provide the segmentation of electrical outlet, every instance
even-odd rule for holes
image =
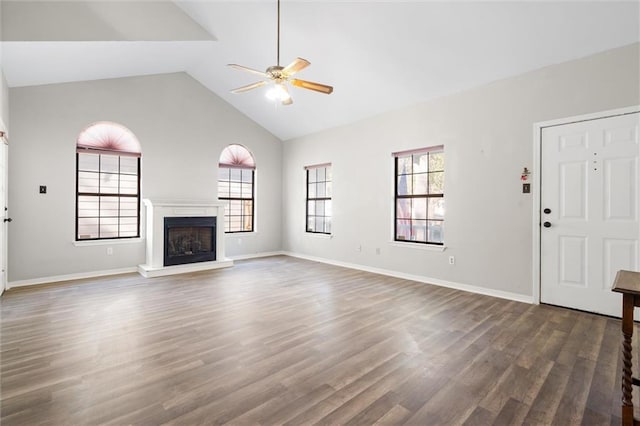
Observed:
[[[453,256],[449,256],[449,263],[450,265],[454,265],[455,263],[455,257]]]
[[[113,248],[111,247],[107,247],[106,252],[106,254],[110,256],[113,255]]]
[[[47,192],[47,187],[44,185],[40,185],[39,188],[39,193],[42,194],[46,194]]]

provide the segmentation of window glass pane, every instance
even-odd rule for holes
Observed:
[[[240,200],[230,200],[229,203],[229,215],[233,216],[237,216],[241,215],[242,211],[242,207],[241,202]]]
[[[244,225],[242,230],[245,231],[252,231],[252,216],[244,216]]]
[[[230,193],[230,185],[228,181],[219,181],[218,184],[218,198],[228,198]]]
[[[315,228],[315,217],[312,216],[307,218],[307,231],[310,232],[314,232]]]
[[[443,197],[438,197],[434,198],[429,198],[428,205],[428,219],[436,219],[443,220],[445,212],[445,205]]]
[[[323,232],[324,228],[324,217],[316,217],[315,220],[315,232]]]
[[[120,197],[120,217],[127,217],[127,220],[131,220],[130,217],[134,217],[137,218],[138,208],[138,201],[137,197]]]
[[[421,174],[415,174],[412,176],[413,180],[413,190],[412,194],[417,195],[427,194],[428,173],[423,173]]]
[[[78,199],[78,217],[98,217],[99,197],[95,196],[79,196]],[[97,226],[97,220],[96,223]]]
[[[250,183],[242,183],[242,198],[252,198],[252,184]]]
[[[99,155],[95,154],[90,154],[78,153],[78,170],[86,171],[90,171],[99,172]]]
[[[120,175],[120,194],[137,194],[138,190],[138,177],[135,175]]]
[[[118,237],[118,217],[112,218],[101,218],[100,221],[99,230],[100,238],[114,238]]]
[[[326,168],[326,175],[325,177],[326,181],[331,181],[332,179],[332,167],[330,166]]]
[[[411,240],[419,242],[426,242],[426,236],[427,220],[411,220]]]
[[[130,174],[137,175],[138,173],[138,158],[136,157],[120,156],[120,173]]]
[[[429,171],[433,172],[438,171],[444,171],[444,153],[442,152],[433,152],[429,154]]]
[[[441,221],[428,221],[428,232],[429,242],[438,243],[443,243],[444,223]]]
[[[248,216],[252,216],[253,214],[253,202],[252,200],[244,201],[245,200],[241,201],[242,204],[243,214]]]
[[[316,216],[324,216],[324,206],[325,202],[323,201],[316,201],[315,212]]]
[[[242,230],[242,218],[239,216],[231,216],[230,219],[230,227],[229,231],[232,232],[237,232]]]
[[[331,197],[332,195],[332,181],[331,183],[330,181],[326,183],[326,191],[325,196],[327,197]]]
[[[115,173],[119,173],[119,156],[109,155],[100,155],[100,168],[101,172]]]
[[[316,185],[315,183],[312,183],[308,184],[308,198],[316,198]]]
[[[397,174],[399,175],[404,174],[408,174],[412,173],[412,166],[411,168],[412,161],[412,157],[410,154],[409,156],[397,157]]]
[[[241,183],[237,182],[231,182],[230,185],[230,197],[235,198],[240,198],[241,194]]]
[[[118,193],[119,179],[117,174],[105,173],[100,173],[100,193],[116,194]]]
[[[242,177],[241,178],[243,182],[247,183],[251,183],[253,180],[253,170],[247,169],[242,169],[241,174]]]
[[[425,173],[429,170],[427,170],[428,166],[427,153],[423,153],[425,154],[416,154],[412,156],[413,158],[413,173]]]
[[[100,197],[100,216],[103,217],[117,217],[119,213],[119,197]],[[103,223],[101,220],[101,224]],[[102,228],[101,231],[102,234]]]
[[[329,217],[325,217],[325,225],[324,232],[327,233],[331,233],[331,218]]]
[[[233,181],[240,182],[241,180],[241,176],[242,170],[237,168],[231,168],[230,171],[230,180]]]
[[[227,182],[230,178],[230,168],[220,167],[218,169],[218,180],[223,181],[223,180],[227,180]]]
[[[326,196],[325,187],[325,183],[323,182],[316,184],[316,196],[319,198],[323,198]]]
[[[412,184],[411,175],[401,175],[396,179],[398,179],[397,190],[397,194],[400,195],[410,195],[411,193],[411,188]]]
[[[444,194],[444,172],[435,172],[433,173],[429,173],[429,194]]]
[[[78,239],[90,239],[99,237],[98,230],[98,218],[78,218]]]
[[[307,169],[308,178],[308,182],[311,183],[315,183],[317,180],[316,176],[317,170],[318,169],[309,169],[308,171]]]
[[[311,216],[315,215],[315,201],[308,201],[307,211],[309,216]]]
[[[326,169],[324,168],[318,168],[316,169],[317,173],[317,182],[323,182],[327,179],[325,179],[326,175]]]
[[[132,217],[128,218],[120,218],[120,237],[125,237],[136,236],[137,232],[138,224],[137,217]]]
[[[396,218],[401,219],[411,219],[411,198],[400,198],[396,200]]]
[[[411,219],[427,219],[427,198],[414,198],[412,201],[412,212]]]
[[[324,214],[327,218],[328,217],[332,215],[332,201],[330,200],[326,200],[325,203],[325,210]]]
[[[99,174],[91,172],[78,172],[78,191],[88,193],[99,193]]]
[[[396,240],[410,240],[411,230],[411,224],[410,220],[402,219],[398,219],[400,220],[396,220]]]

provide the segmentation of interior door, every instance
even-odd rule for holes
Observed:
[[[541,302],[615,316],[621,316],[621,296],[610,291],[616,272],[621,269],[639,271],[640,263],[639,241],[640,237],[639,204],[640,195],[639,172],[639,141],[640,113],[623,115],[543,128],[541,146]]]

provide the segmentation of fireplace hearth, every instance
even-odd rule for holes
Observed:
[[[216,217],[164,217],[164,266],[176,265],[210,261],[216,261]]]

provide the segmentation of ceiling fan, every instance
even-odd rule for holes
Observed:
[[[280,0],[277,0],[277,65],[268,67],[264,72],[240,65],[236,64],[228,64],[229,67],[255,74],[268,79],[274,82],[274,86],[266,93],[269,98],[280,102],[284,105],[289,105],[293,103],[286,84],[288,82],[294,86],[326,94],[331,94],[334,87],[309,81],[291,78],[295,74],[310,65],[310,62],[302,58],[297,58],[291,63],[285,67],[280,66]],[[231,92],[236,94],[245,92],[268,84],[269,81],[263,80],[231,90]]]

